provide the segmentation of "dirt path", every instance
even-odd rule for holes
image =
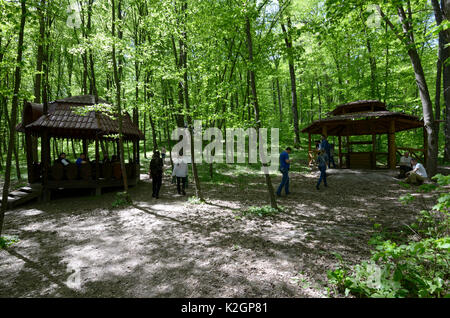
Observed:
[[[55,200],[48,204],[34,203],[6,213],[5,235],[18,235],[21,241],[9,249],[0,251],[0,297],[257,297],[325,297],[326,271],[336,266],[337,261],[333,253],[338,253],[352,263],[369,257],[368,240],[373,233],[373,223],[379,223],[386,227],[400,228],[403,223],[409,224],[430,199],[418,200],[415,206],[402,206],[397,197],[410,191],[402,188],[389,172],[330,170],[329,187],[316,191],[315,186],[317,173],[291,173],[291,189],[294,194],[279,199],[279,204],[287,208],[285,212],[275,217],[265,218],[235,218],[246,207],[266,205],[266,196],[263,176],[238,177],[234,185],[203,184],[207,204],[190,204],[186,197],[175,195],[175,187],[165,178],[160,200],[151,199],[151,183],[145,179],[140,186],[130,189],[135,205],[122,209],[111,209],[114,193],[107,193],[98,198],[74,196]],[[273,181],[275,187],[281,179],[278,175]],[[190,197],[194,192],[191,186],[187,192]]]

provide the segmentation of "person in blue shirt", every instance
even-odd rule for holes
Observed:
[[[319,148],[319,150],[324,150],[327,156],[327,166],[331,168],[330,164],[332,163],[330,162],[332,157],[331,154],[331,148],[330,144],[329,144],[326,136],[322,134],[321,138],[321,142]],[[333,165],[335,169],[336,167],[334,160],[333,158]]]
[[[320,150],[317,160],[318,166],[320,172],[320,176],[318,182],[316,186],[316,189],[319,190],[319,187],[322,180],[324,181],[325,188],[326,186],[327,188],[326,171],[327,166],[326,164],[327,160],[327,156],[324,150]]]
[[[281,153],[279,159],[280,157],[280,171],[282,174],[282,180],[278,188],[277,193],[276,191],[277,196],[281,196],[282,189],[285,188],[285,192],[287,196],[290,192],[289,191],[289,173],[290,163],[293,161],[289,159],[289,155],[291,152],[291,148],[287,146],[286,150]]]
[[[86,156],[84,153],[81,153],[79,158],[76,161],[77,166],[79,167],[82,165],[80,164],[84,164],[87,163]]]

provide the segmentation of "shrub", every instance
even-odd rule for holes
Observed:
[[[256,216],[260,217],[273,216],[279,214],[283,207],[279,207],[279,209],[272,208],[271,206],[263,206],[261,207],[251,207],[246,210],[245,209],[242,213],[243,216]]]
[[[202,200],[195,196],[191,196],[193,197],[189,197],[188,200],[189,203],[192,204],[196,205],[197,204],[203,204],[204,202]]]
[[[438,175],[434,178],[439,186],[427,186],[420,190],[426,192],[443,190],[431,211],[421,211],[418,221],[410,227],[418,239],[412,241],[401,237],[397,243],[386,238],[386,233],[379,233],[373,237],[370,242],[374,247],[371,259],[349,268],[340,258],[340,266],[336,269],[328,272],[328,282],[340,292],[344,292],[346,296],[350,294],[360,297],[450,297],[448,285],[450,273],[449,269],[450,251],[449,223],[450,195],[443,187],[450,185],[450,177]],[[408,195],[401,198],[402,203],[412,202],[412,196]],[[383,231],[378,224],[377,228]]]
[[[113,203],[112,202],[112,207],[115,208],[121,207],[128,206],[132,204],[132,201],[129,195],[130,194],[128,194],[124,192],[117,192],[115,196],[115,199]]]
[[[0,249],[3,249],[8,247],[20,241],[19,240],[17,237],[1,236],[0,239]]]

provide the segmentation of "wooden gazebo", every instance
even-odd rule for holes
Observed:
[[[99,195],[102,188],[119,186],[123,185],[121,171],[119,162],[101,161],[99,147],[99,142],[111,142],[118,143],[119,123],[116,115],[107,101],[100,99],[96,100],[93,95],[82,95],[57,100],[48,103],[48,113],[43,114],[43,104],[25,103],[23,113],[22,122],[15,128],[20,132],[25,133],[28,174],[29,184],[42,183],[45,198],[53,189],[72,189],[87,188],[94,189]],[[95,162],[84,164],[79,167],[73,163],[65,167],[61,163],[51,160],[50,149],[50,138],[81,140],[84,153],[88,154],[88,142],[95,142]],[[128,113],[122,117],[122,124],[123,140],[133,142],[133,153],[128,160],[126,167],[129,185],[135,185],[139,177],[139,140],[145,137],[132,121]],[[41,140],[41,156],[36,159],[37,145],[32,140],[39,136]],[[119,156],[119,147],[114,147],[115,156]]]
[[[418,152],[424,152],[423,161],[426,161],[426,129],[423,130],[424,136],[424,145],[423,149],[416,149],[397,147],[395,140],[395,132],[425,127],[423,121],[414,116],[399,112],[391,112],[387,110],[385,104],[376,100],[361,100],[337,106],[327,117],[312,123],[301,131],[308,134],[309,142],[309,151],[310,161],[315,155],[315,150],[312,149],[311,140],[311,135],[337,136],[339,143],[338,158],[339,156],[339,166],[343,168],[343,158],[347,168],[376,168],[377,157],[383,155],[387,155],[387,161],[389,169],[395,169],[396,165],[396,153],[400,150],[409,150],[416,157]],[[388,134],[388,153],[376,152],[376,135]],[[372,150],[368,152],[352,152],[352,145],[360,145],[363,144],[372,145]],[[350,136],[360,136],[363,135],[372,136],[371,140],[367,141],[351,141]],[[346,138],[346,152],[342,152],[342,137]]]

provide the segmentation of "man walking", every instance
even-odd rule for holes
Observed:
[[[324,150],[327,157],[327,164],[329,168],[331,168],[330,164],[331,156],[331,148],[330,144],[329,144],[326,136],[325,135],[321,135],[321,142],[319,148],[319,150]],[[333,161],[334,168],[336,168],[334,161],[334,158]]]
[[[291,148],[287,146],[286,150],[281,153],[279,158],[280,162],[280,171],[282,174],[282,180],[278,188],[277,193],[276,191],[277,196],[281,196],[281,194],[283,187],[285,188],[285,192],[287,196],[290,192],[289,191],[289,173],[290,163],[293,161],[289,159],[289,155],[291,152]]]
[[[155,151],[153,155],[152,159],[150,163],[150,172],[152,180],[152,191],[153,189],[152,197],[159,198],[159,192],[162,184],[163,162],[161,158],[160,159],[160,155],[159,151]]]

